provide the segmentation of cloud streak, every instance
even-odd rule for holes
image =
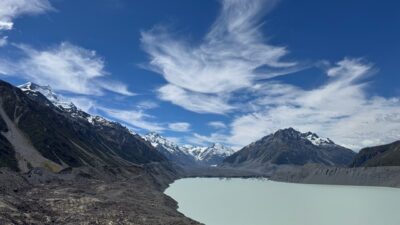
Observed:
[[[190,131],[190,124],[185,122],[178,122],[176,123],[172,123],[168,124],[169,129],[173,131],[180,132],[186,132]]]
[[[163,76],[168,83],[158,89],[160,98],[181,106],[188,110],[200,113],[212,113],[223,114],[232,110],[234,106],[230,105],[230,100],[231,93],[252,87],[256,81],[270,78],[293,72],[298,66],[296,62],[286,62],[281,59],[289,53],[285,47],[271,45],[266,43],[259,29],[261,24],[262,15],[274,6],[276,1],[255,0],[251,1],[235,0],[223,0],[222,9],[218,17],[200,44],[194,45],[187,40],[174,36],[164,27],[158,26],[148,31],[142,32],[141,41],[144,49],[150,57],[149,68]],[[187,99],[197,99],[195,104]],[[171,94],[178,91],[179,94]]]
[[[38,50],[26,45],[15,45],[22,53],[23,57],[17,60],[5,59],[0,60],[0,72],[5,75],[22,77],[28,80],[44,85],[49,85],[56,90],[60,91],[64,91],[76,94],[91,95],[103,95],[104,91],[108,91],[129,96],[135,95],[128,90],[127,86],[117,81],[108,79],[109,74],[105,69],[105,62],[95,51],[86,49],[66,42],[64,42],[59,45],[43,50]]]
[[[13,27],[13,20],[17,17],[24,15],[34,15],[41,14],[47,11],[54,10],[48,0],[2,0],[0,3],[0,30],[11,30]]]
[[[51,5],[48,0],[2,0],[0,3],[0,47],[4,46],[8,43],[7,40],[7,36],[1,37],[2,33],[9,30],[12,30],[14,26],[14,19],[23,15],[35,15],[44,13],[47,11],[55,10]]]
[[[132,126],[137,129],[137,128],[149,131],[155,131],[159,132],[165,130],[165,128],[160,124],[150,120],[154,120],[154,117],[140,110],[127,110],[115,109],[103,107],[98,107],[97,109],[104,113],[109,117],[110,117],[130,126]]]
[[[215,129],[224,129],[228,127],[225,125],[226,124],[220,121],[212,121],[207,124],[207,125]]]

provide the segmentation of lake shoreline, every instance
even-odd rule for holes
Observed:
[[[395,225],[400,221],[400,217],[391,216],[400,197],[398,188],[368,186],[362,187],[356,186],[291,183],[256,178],[252,179],[244,178],[215,178],[183,178],[175,181],[164,193],[177,201],[179,206],[178,211],[191,218],[209,225],[219,225],[224,224],[239,225],[245,224],[264,225],[267,217],[271,224],[294,225],[313,224],[324,225],[342,224],[361,225],[376,225],[378,221],[385,219],[385,224]],[[384,208],[382,204],[391,206],[387,209]],[[307,220],[307,218],[313,218],[312,222]],[[328,218],[321,218],[323,214]],[[325,208],[322,204],[328,204]],[[316,213],[321,216],[315,217]]]
[[[357,167],[353,168],[343,167],[331,167],[312,164],[306,166],[270,165],[266,166],[263,170],[257,169],[253,169],[250,167],[245,168],[225,167],[196,168],[186,169],[184,177],[211,177],[234,178],[256,178],[258,177],[267,178],[271,180],[293,183],[315,184],[338,185],[371,186],[378,186],[400,188],[400,166],[372,167]]]

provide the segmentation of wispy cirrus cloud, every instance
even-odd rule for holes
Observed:
[[[149,100],[144,100],[146,101],[141,101],[137,103],[137,108],[143,110],[153,109],[159,107],[159,104],[156,102]]]
[[[13,28],[13,20],[17,17],[23,15],[32,15],[41,14],[45,12],[50,10],[54,10],[49,1],[47,0],[2,0],[0,3],[0,30],[9,30]]]
[[[235,108],[226,102],[228,97],[223,94],[207,94],[195,92],[192,92],[172,84],[168,84],[158,89],[158,94],[160,99],[164,100],[169,101],[186,109],[192,111],[200,113],[208,113],[223,114],[230,111]]]
[[[223,129],[227,128],[226,124],[224,122],[220,121],[212,121],[207,124],[207,125],[215,129]]]
[[[123,95],[131,96],[135,94],[130,92],[126,85],[114,80],[108,78],[109,74],[105,69],[105,63],[103,58],[97,55],[95,51],[86,49],[66,42],[60,44],[43,50],[38,50],[26,45],[15,45],[21,52],[23,56],[18,59],[8,59],[6,58],[0,59],[0,72],[5,75],[22,77],[28,80],[44,85],[50,85],[54,90],[64,91],[76,94],[91,95],[103,95],[105,90]]]
[[[0,3],[0,36],[7,30],[12,30],[14,26],[13,20],[18,17],[24,15],[35,15],[44,13],[47,11],[55,10],[54,9],[48,0],[2,0]],[[5,37],[0,37],[0,48],[1,47],[7,44],[7,36],[3,36]]]
[[[146,132],[154,131],[157,132],[162,132],[167,130],[171,131],[180,132],[189,132],[191,127],[190,123],[184,122],[168,122],[170,123],[162,122],[157,122],[158,118],[150,114],[143,110],[135,108],[131,109],[119,109],[101,106],[96,106],[96,110],[107,116],[107,117],[118,121],[129,126],[135,130],[138,131],[138,130]]]
[[[293,127],[303,131],[313,131],[330,138],[343,145],[356,150],[362,147],[386,143],[400,139],[400,98],[385,98],[378,96],[369,96],[366,90],[368,83],[362,80],[375,71],[373,65],[360,59],[345,58],[326,70],[326,75],[331,78],[326,84],[312,90],[306,90],[286,84],[279,84],[274,88],[264,89],[262,95],[251,103],[257,106],[257,110],[240,116],[234,119],[231,125],[232,130],[227,137],[227,142],[238,144],[243,146],[263,136],[285,127]]]
[[[168,124],[168,128],[173,131],[180,132],[186,132],[190,131],[190,124],[186,122],[179,122],[175,123],[170,123]]]
[[[369,83],[365,80],[377,71],[373,64],[359,58],[345,58],[332,66],[326,61],[324,65],[327,82],[310,90],[272,78],[283,76],[305,68],[298,60],[288,61],[283,58],[289,54],[287,47],[268,44],[267,39],[260,31],[262,16],[273,8],[278,1],[262,0],[222,0],[220,13],[208,32],[201,41],[192,43],[188,40],[175,35],[163,26],[157,26],[150,30],[142,32],[142,46],[150,57],[149,68],[163,76],[168,83],[157,90],[160,99],[173,103],[193,112],[204,113],[225,114],[232,117],[232,121],[225,130],[220,129],[208,135],[194,134],[186,139],[192,142],[218,141],[235,146],[243,146],[276,130],[287,127],[293,127],[303,131],[313,131],[333,139],[338,143],[354,149],[369,145],[380,144],[400,139],[400,123],[398,119],[400,110],[399,97],[387,98],[370,94],[367,90]],[[208,124],[218,129],[221,124]]]
[[[165,130],[165,128],[162,124],[155,122],[154,121],[154,116],[152,116],[144,112],[144,111],[132,109],[128,110],[124,109],[118,109],[102,107],[97,107],[97,109],[104,113],[107,117],[115,119],[134,128],[135,130],[140,129],[150,131],[154,131],[159,132]]]
[[[295,62],[286,62],[281,59],[289,53],[285,47],[267,44],[264,37],[259,30],[263,13],[267,12],[274,7],[276,1],[258,0],[249,1],[237,0],[223,0],[222,5],[222,10],[210,30],[199,44],[192,44],[187,40],[172,35],[165,27],[159,26],[148,31],[142,32],[141,40],[143,47],[150,57],[149,68],[161,74],[169,83],[158,89],[160,98],[181,106],[188,110],[200,113],[214,113],[223,114],[231,111],[235,107],[230,104],[231,93],[247,88],[251,88],[256,81],[270,78],[293,72],[299,65]],[[196,102],[189,101],[194,98]],[[180,94],[172,94],[178,92]]]
[[[0,47],[2,47],[8,44],[8,37],[6,36],[4,37],[0,37]]]

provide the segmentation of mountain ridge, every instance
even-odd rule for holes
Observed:
[[[365,148],[359,151],[359,153],[355,156],[353,161],[350,166],[355,167],[367,167],[390,166],[400,166],[400,140],[388,144],[370,147]]]
[[[283,165],[303,165],[313,163],[329,166],[345,166],[350,163],[355,153],[349,149],[343,147],[336,144],[331,140],[327,138],[321,138],[316,134],[310,132],[302,133],[292,128],[285,129],[281,129],[254,142],[246,146],[231,156],[227,157],[224,161],[225,165],[239,166],[245,164],[249,166],[262,167],[268,164]]]
[[[2,160],[2,165],[18,170],[26,171],[30,168],[42,165],[53,171],[59,171],[68,167],[90,166],[95,167],[133,166],[153,162],[167,162],[165,157],[159,153],[139,136],[131,133],[127,128],[118,123],[104,120],[100,117],[93,117],[75,107],[65,108],[61,105],[54,104],[37,90],[31,90],[34,85],[30,82],[30,90],[22,88],[22,90],[0,80],[1,107],[2,105],[0,124],[0,142],[5,153],[1,153],[7,160]],[[17,136],[18,140],[13,140],[12,138]],[[38,160],[42,163],[34,162]]]
[[[166,138],[155,132],[150,132],[144,136],[144,139],[150,142],[155,148],[161,152],[168,158],[172,161],[185,166],[190,166],[207,165],[207,166],[220,164],[224,158],[234,153],[234,150],[219,143],[213,143],[206,147],[207,146],[179,145],[170,141]]]

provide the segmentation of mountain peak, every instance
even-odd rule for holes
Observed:
[[[313,144],[318,146],[323,145],[335,145],[335,143],[331,140],[328,138],[319,137],[317,134],[310,132],[306,132],[308,133],[302,133],[302,137],[307,139],[308,140]]]
[[[296,139],[300,138],[301,134],[302,133],[298,131],[291,127],[288,127],[290,128],[280,129],[273,134],[271,134],[275,137],[288,138],[296,138]]]
[[[300,132],[291,127],[283,129],[281,129],[277,130],[274,134],[285,134],[289,135],[300,134]]]
[[[281,129],[275,132],[273,135],[275,137],[287,138],[292,139],[292,138],[297,139],[302,139],[310,141],[313,145],[319,146],[324,145],[334,145],[335,143],[331,140],[328,138],[324,138],[319,136],[315,133],[309,131],[305,133],[301,133],[301,132],[291,127],[283,129]]]
[[[50,85],[43,86],[32,82],[27,82],[27,83],[17,86],[23,91],[29,93],[35,93],[39,92],[40,93],[44,96],[54,105],[60,108],[68,110],[75,110],[78,108],[71,102],[66,100],[61,96],[60,96],[54,92]]]
[[[47,85],[43,86],[33,82],[27,82],[27,83],[17,86],[23,91],[27,91],[40,92],[44,95],[42,92],[46,93],[46,94],[50,94],[56,97],[57,97],[55,93],[53,91],[51,87],[52,86]],[[48,97],[46,95],[44,96]]]
[[[167,159],[168,158],[173,161],[186,161],[186,165],[189,162],[193,162],[206,164],[213,165],[220,163],[225,157],[234,153],[234,150],[219,143],[215,143],[211,144],[207,147],[204,146],[180,145],[168,140],[168,139],[155,132],[150,132],[144,136],[144,139],[151,143],[155,148],[167,155]]]
[[[151,137],[158,137],[163,138],[160,134],[154,131],[152,131],[148,133],[147,132],[146,136]]]
[[[156,146],[161,145],[165,147],[168,151],[173,152],[177,151],[179,150],[179,146],[166,138],[162,136],[158,133],[153,131],[148,133],[144,136],[144,139],[151,143],[154,147],[158,147]]]
[[[224,163],[235,165],[249,165],[261,168],[267,164],[286,165],[305,165],[311,163],[313,163],[330,166],[343,166],[347,165],[351,162],[354,152],[341,146],[335,144],[329,138],[320,138],[317,134],[310,132],[303,133],[291,128],[282,129],[259,140],[245,147],[240,151],[225,159]]]

